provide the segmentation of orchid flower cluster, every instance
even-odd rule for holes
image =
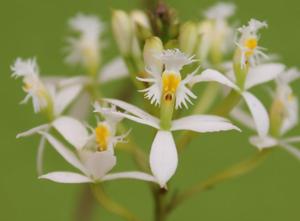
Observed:
[[[68,22],[69,26],[77,35],[67,39],[66,62],[85,73],[74,77],[45,77],[41,75],[36,58],[23,59],[17,58],[11,69],[13,78],[21,78],[26,95],[22,103],[32,102],[34,112],[45,115],[47,120],[42,124],[17,135],[18,138],[36,135],[40,137],[37,155],[37,169],[39,178],[61,183],[90,183],[93,187],[102,185],[103,182],[120,179],[133,179],[151,182],[150,188],[165,189],[164,194],[173,191],[169,184],[179,165],[179,155],[198,134],[234,130],[239,137],[243,127],[253,129],[253,134],[248,140],[261,153],[280,147],[300,160],[300,151],[294,144],[300,141],[300,136],[288,136],[288,132],[298,125],[298,99],[293,92],[292,85],[300,76],[300,72],[295,68],[288,68],[268,54],[266,49],[260,46],[261,31],[268,27],[267,23],[252,18],[244,25],[237,27],[230,22],[236,8],[232,3],[219,3],[204,11],[202,20],[181,22],[174,11],[160,2],[149,14],[137,9],[130,12],[115,9],[112,14],[111,26],[115,41],[120,53],[109,62],[105,63],[104,53],[108,45],[103,38],[103,33],[109,29],[96,15],[78,14]],[[77,171],[44,171],[44,150],[48,144]],[[135,131],[125,127],[127,120],[151,127],[155,133],[144,135],[152,137],[152,144],[144,143],[145,148],[149,148],[149,156],[135,142]],[[116,155],[117,151],[127,151],[137,161],[137,169],[132,171],[111,172],[118,161]],[[102,86],[108,82],[112,85],[114,81],[122,82],[121,93],[113,98],[107,98]],[[164,217],[180,200],[162,200],[163,206],[158,206],[157,217]],[[271,105],[265,105],[252,89],[265,86]],[[132,95],[136,92],[138,97],[143,97],[142,102],[136,102]],[[96,122],[86,122],[91,112]],[[203,93],[197,93],[196,87],[204,88]],[[153,191],[153,194],[161,194],[161,191]],[[182,131],[174,136],[173,131]]]

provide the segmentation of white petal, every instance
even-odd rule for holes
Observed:
[[[79,151],[79,155],[82,161],[90,176],[91,176],[96,180],[101,180],[101,178],[111,170],[116,164],[116,158],[111,151],[100,152],[96,152],[88,151],[82,150],[84,151]]]
[[[73,118],[69,117],[60,117],[53,122],[53,127],[71,144],[77,149],[79,149],[83,148],[87,141],[89,135],[87,130],[85,126],[79,121]]]
[[[120,100],[114,99],[105,99],[103,100],[118,107],[140,118],[146,121],[151,122],[152,122],[153,125],[159,125],[159,119],[153,116],[152,116],[146,112],[139,108],[135,106]]]
[[[118,57],[117,57],[104,66],[100,74],[99,78],[99,82],[104,83],[109,81],[118,79],[126,77],[129,75],[128,70],[122,58]]]
[[[45,147],[45,143],[46,139],[43,135],[40,140],[38,148],[36,161],[37,165],[37,173],[39,176],[43,174],[43,159]]]
[[[49,124],[45,124],[38,126],[24,132],[17,134],[16,138],[18,138],[30,136],[37,133],[41,131],[47,130],[50,126]]]
[[[146,173],[135,171],[129,171],[131,172],[126,172],[112,173],[105,175],[101,180],[101,181],[105,181],[119,179],[134,179],[146,181],[153,182],[157,182],[155,178],[153,176]]]
[[[225,85],[238,91],[239,91],[239,87],[236,85],[221,73],[215,70],[211,69],[208,69],[204,71],[199,75],[195,76],[193,80],[191,81],[192,83],[192,85],[199,82],[211,82],[211,81],[220,83],[221,84]]]
[[[69,111],[69,113],[68,115],[75,118],[79,120],[85,120],[87,117],[89,113],[90,107],[91,109],[91,99],[90,94],[84,91],[74,103]]]
[[[180,130],[189,130],[202,133],[207,132],[213,132],[231,130],[235,129],[236,130],[240,131],[240,129],[232,124],[226,119],[221,117],[210,115],[191,115],[193,116],[184,117],[173,121],[171,130],[173,131]]]
[[[72,101],[76,98],[82,89],[82,85],[75,85],[65,88],[64,88],[57,93],[54,99],[54,111],[56,115],[57,116],[58,116],[66,109],[68,105],[70,105]]]
[[[158,131],[156,135],[152,144],[150,155],[150,164],[151,170],[153,174],[156,178],[161,187],[165,187],[168,181],[174,174],[176,170],[178,162],[178,157],[176,148],[174,140],[171,133],[167,131]]]
[[[51,172],[47,174],[40,176],[39,179],[47,179],[55,182],[62,183],[89,183],[93,182],[91,179],[85,176],[78,173],[70,172],[58,171],[60,172]]]
[[[87,174],[87,170],[86,169],[74,153],[71,151],[60,142],[51,135],[43,132],[42,134],[54,148],[65,160],[73,166],[81,171],[86,174]]]
[[[278,141],[275,139],[271,137],[267,136],[262,137],[258,136],[251,136],[249,140],[251,144],[255,146],[259,149],[262,150],[262,149],[274,147],[278,145]]]
[[[58,81],[58,86],[61,88],[69,87],[71,86],[78,85],[82,85],[82,86],[87,84],[90,83],[90,78],[89,78],[85,76],[77,76],[75,77],[71,77],[67,78],[67,77],[63,79],[59,82]]]
[[[287,143],[296,143],[300,142],[300,136],[295,136],[297,137],[290,137],[283,140]]]
[[[268,114],[265,108],[262,104],[255,96],[248,92],[243,92],[242,95],[244,98],[254,120],[258,134],[262,137],[266,136],[268,134],[269,128],[269,119]]]
[[[250,68],[245,84],[245,88],[248,89],[252,87],[257,85],[262,84],[275,79],[276,78],[284,71],[285,67],[283,64],[276,63],[272,63],[270,64],[264,64]]]
[[[239,122],[248,128],[255,131],[256,129],[255,124],[252,117],[247,113],[244,111],[243,111],[241,107],[237,106],[230,112],[230,116],[235,120]]]
[[[293,146],[286,143],[280,143],[283,149],[284,149],[295,157],[299,160],[300,160],[300,150],[297,148]]]

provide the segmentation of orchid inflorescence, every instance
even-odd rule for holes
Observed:
[[[257,148],[259,153],[269,152],[276,147],[280,147],[300,160],[300,150],[293,145],[300,141],[300,136],[286,136],[286,134],[298,124],[298,100],[292,89],[292,83],[300,78],[300,72],[295,68],[288,68],[268,54],[266,49],[259,45],[260,31],[268,26],[266,22],[253,19],[238,29],[228,21],[235,11],[235,6],[230,3],[219,3],[205,11],[203,20],[199,22],[190,21],[180,22],[173,10],[161,3],[149,14],[137,9],[129,13],[121,10],[114,10],[112,14],[112,30],[121,55],[104,64],[103,54],[106,44],[103,39],[103,32],[109,30],[97,16],[92,15],[78,14],[69,21],[69,27],[78,35],[68,39],[66,62],[84,71],[84,75],[73,77],[41,77],[36,58],[24,59],[18,58],[11,67],[13,77],[22,78],[26,95],[21,104],[32,100],[34,112],[44,114],[47,118],[45,123],[17,135],[17,137],[24,137],[36,134],[40,136],[37,158],[38,177],[60,183],[91,183],[93,188],[101,185],[105,181],[129,178],[151,182],[150,188],[165,189],[164,195],[172,191],[168,183],[175,174],[178,166],[178,154],[188,146],[195,133],[219,132],[233,130],[240,132],[239,124],[244,125],[257,133],[249,138],[250,143]],[[64,159],[79,172],[60,171],[45,172],[43,166],[43,155],[46,143],[50,144]],[[149,157],[134,141],[135,130],[126,129],[125,119],[153,128],[155,132],[152,144],[142,144],[150,148]],[[134,171],[110,172],[117,163],[115,151],[128,151],[136,160],[138,169]],[[116,80],[123,81],[122,96],[115,98],[105,98],[102,85]],[[159,221],[184,198],[184,193],[163,203],[156,212]],[[252,88],[264,85],[268,84],[267,90],[271,103],[269,110],[253,92]],[[143,104],[133,105],[132,92],[137,91],[139,96],[144,96]],[[86,122],[89,115],[92,111],[97,121],[91,125]],[[198,85],[205,88],[203,94],[198,94],[194,88]],[[183,131],[174,136],[173,131]],[[152,194],[163,194],[160,190]]]

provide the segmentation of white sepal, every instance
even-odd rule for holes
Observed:
[[[254,121],[250,114],[246,113],[248,112],[243,111],[241,107],[240,106],[236,106],[230,113],[230,117],[231,117],[235,120],[242,124],[246,127],[250,129],[255,131],[256,129]]]
[[[86,127],[79,121],[73,118],[64,116],[60,117],[53,122],[53,126],[67,141],[77,149],[79,149],[83,148],[85,144],[86,144],[89,136]]]
[[[38,148],[37,153],[36,163],[37,165],[37,173],[39,176],[43,174],[43,161],[46,139],[44,136],[41,136],[41,137]]]
[[[39,132],[47,130],[50,126],[49,124],[45,124],[38,126],[24,132],[17,134],[16,138],[18,138],[30,136],[38,133]]]
[[[152,182],[156,183],[157,182],[155,178],[153,176],[146,173],[135,171],[131,171],[127,172],[123,172],[113,173],[108,174],[103,177],[102,177],[101,181],[115,180],[118,179],[134,179],[146,181]]]
[[[99,76],[99,82],[104,83],[122,78],[128,77],[129,73],[127,68],[122,58],[121,57],[117,57],[104,66]]]
[[[296,137],[291,137],[284,139],[284,142],[287,143],[296,143],[300,142],[300,136],[294,136]]]
[[[245,82],[245,86],[246,90],[257,85],[262,84],[275,79],[284,71],[285,67],[283,64],[275,63],[271,63],[269,64],[265,64],[259,65],[255,67],[250,68],[250,69]]]
[[[208,69],[204,71],[199,75],[195,76],[193,80],[191,82],[192,85],[199,82],[217,82],[238,91],[240,90],[238,86],[218,71],[212,69]]]
[[[299,160],[300,160],[300,150],[297,148],[291,145],[284,142],[281,142],[280,144],[283,149],[284,149],[295,157]]]
[[[41,133],[48,141],[59,154],[69,163],[73,166],[81,171],[85,174],[87,174],[87,170],[86,169],[74,153],[71,151],[55,138],[51,135],[47,133],[41,132]]]
[[[89,177],[82,175],[78,173],[61,171],[57,171],[59,172],[51,172],[38,177],[40,178],[38,179],[46,179],[59,183],[91,183],[94,181],[89,178]]]
[[[173,131],[180,130],[189,130],[202,133],[207,132],[225,131],[234,129],[240,131],[240,129],[239,128],[235,126],[226,119],[221,117],[210,115],[191,115],[193,116],[184,117],[173,121],[172,124],[171,130]]]
[[[174,174],[176,170],[178,162],[178,157],[176,148],[174,140],[172,136],[171,132],[165,131],[158,131],[156,135],[152,144],[150,155],[150,164],[151,170],[154,176],[157,180],[161,187],[165,187],[168,181]]]
[[[255,96],[248,92],[243,92],[242,95],[250,111],[255,123],[258,134],[262,137],[264,137],[268,134],[269,128],[269,117],[267,112],[265,108],[262,104]]]

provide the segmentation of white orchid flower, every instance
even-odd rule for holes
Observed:
[[[300,142],[300,136],[292,137],[285,137],[286,133],[293,128],[298,124],[298,115],[299,113],[298,102],[295,96],[293,95],[291,87],[288,84],[300,77],[300,72],[295,69],[291,69],[281,74],[276,80],[277,84],[276,92],[273,95],[274,103],[273,103],[276,113],[281,120],[278,136],[273,136],[269,133],[262,136],[261,135],[250,137],[250,143],[255,146],[259,149],[270,148],[278,146],[281,147],[299,159],[300,159],[300,150],[292,145],[294,143]],[[232,117],[250,129],[255,130],[254,123],[250,116],[239,107],[236,107],[231,114]],[[272,110],[270,114],[272,116]]]
[[[69,21],[69,25],[72,30],[77,32],[80,34],[78,38],[69,38],[68,41],[69,45],[68,48],[69,54],[66,58],[66,61],[71,64],[79,64],[85,67],[97,69],[99,64],[101,60],[101,56],[100,51],[103,46],[100,39],[102,34],[104,30],[104,26],[101,20],[97,16],[91,15],[78,14]]]
[[[180,70],[186,65],[190,64],[194,62],[193,56],[190,57],[183,53],[179,49],[175,49],[171,50],[169,49],[162,52],[151,58],[155,60],[151,62],[151,66],[146,67],[146,72],[151,76],[148,78],[137,78],[138,80],[152,84],[151,86],[141,91],[141,92],[145,92],[145,98],[149,99],[151,103],[156,105],[160,105],[162,99],[168,100],[175,98],[175,108],[181,108],[183,104],[183,106],[188,107],[187,102],[192,104],[191,98],[195,99],[196,95],[186,86],[191,81],[193,76],[196,74],[197,70],[190,74],[183,80],[181,78]],[[163,64],[165,68],[162,73],[162,68]]]
[[[263,57],[263,58],[267,57],[263,51],[265,49],[259,46],[258,45],[259,38],[258,31],[262,28],[267,28],[268,26],[266,22],[262,22],[255,19],[252,19],[249,21],[247,26],[243,26],[238,29],[238,31],[240,35],[238,40],[236,43],[240,50],[241,50],[240,63],[242,68],[244,68],[248,63],[252,66],[257,65],[260,58]]]
[[[113,152],[107,149],[103,150],[103,144],[106,143],[109,135],[106,133],[98,133],[96,128],[94,134],[90,135],[84,125],[77,120],[69,117],[65,117],[58,119],[53,123],[58,132],[76,149],[72,151],[54,137],[48,133],[40,132],[59,154],[69,163],[80,171],[81,173],[62,171],[50,172],[39,177],[39,178],[61,183],[94,183],[117,179],[123,179],[127,178],[132,179],[136,179],[153,182],[157,180],[151,175],[141,172],[135,171],[112,173],[108,173],[116,164],[116,158]],[[90,147],[91,138],[95,139],[97,146],[93,148]]]
[[[18,77],[23,77],[24,86],[23,88],[27,95],[21,103],[26,103],[31,98],[33,102],[34,111],[37,113],[43,111],[47,109],[49,115],[51,115],[51,119],[49,121],[59,118],[63,112],[74,100],[79,94],[82,89],[82,85],[78,84],[74,84],[69,86],[63,87],[57,87],[57,83],[61,79],[49,80],[44,80],[40,78],[38,66],[35,59],[22,60],[19,57],[11,68],[13,72],[12,76],[17,78]],[[48,131],[51,126],[51,122],[41,125],[24,132],[17,135],[17,138],[23,137],[30,136],[37,133],[41,131]],[[39,175],[42,171],[43,154],[45,146],[45,140],[43,136],[39,143],[37,157],[37,169]]]
[[[261,136],[265,136],[268,132],[269,128],[269,119],[268,114],[265,108],[261,102],[251,93],[248,90],[255,86],[265,83],[274,79],[280,75],[283,71],[285,67],[284,65],[277,63],[271,63],[269,64],[264,64],[254,67],[250,68],[245,81],[244,88],[240,88],[235,82],[235,78],[232,80],[228,78],[221,73],[215,70],[209,69],[205,70],[199,75],[194,77],[191,83],[194,84],[200,82],[208,82],[212,81],[217,82],[231,88],[241,94],[249,109],[254,120],[256,128],[258,132]]]
[[[114,99],[105,99],[106,102],[116,106],[126,111],[125,113],[116,111],[110,113],[117,116],[124,117],[128,119],[157,129],[157,133],[152,144],[150,154],[150,167],[153,174],[159,183],[161,187],[166,187],[167,182],[174,174],[176,170],[178,162],[178,156],[174,140],[172,135],[172,131],[184,130],[188,130],[202,133],[207,132],[212,132],[232,130],[240,130],[224,118],[211,115],[194,115],[173,120],[169,131],[161,129],[159,119],[132,105],[122,101]]]
[[[57,89],[55,84],[42,81],[39,75],[39,71],[38,66],[35,59],[22,60],[19,57],[11,68],[12,72],[13,72],[12,76],[16,78],[23,77],[24,86],[23,88],[27,95],[21,103],[27,103],[31,97],[35,113],[41,112],[47,108],[52,109],[51,112],[53,112],[53,116],[59,116],[65,109],[76,97],[80,93],[82,86],[77,84],[67,87]]]

